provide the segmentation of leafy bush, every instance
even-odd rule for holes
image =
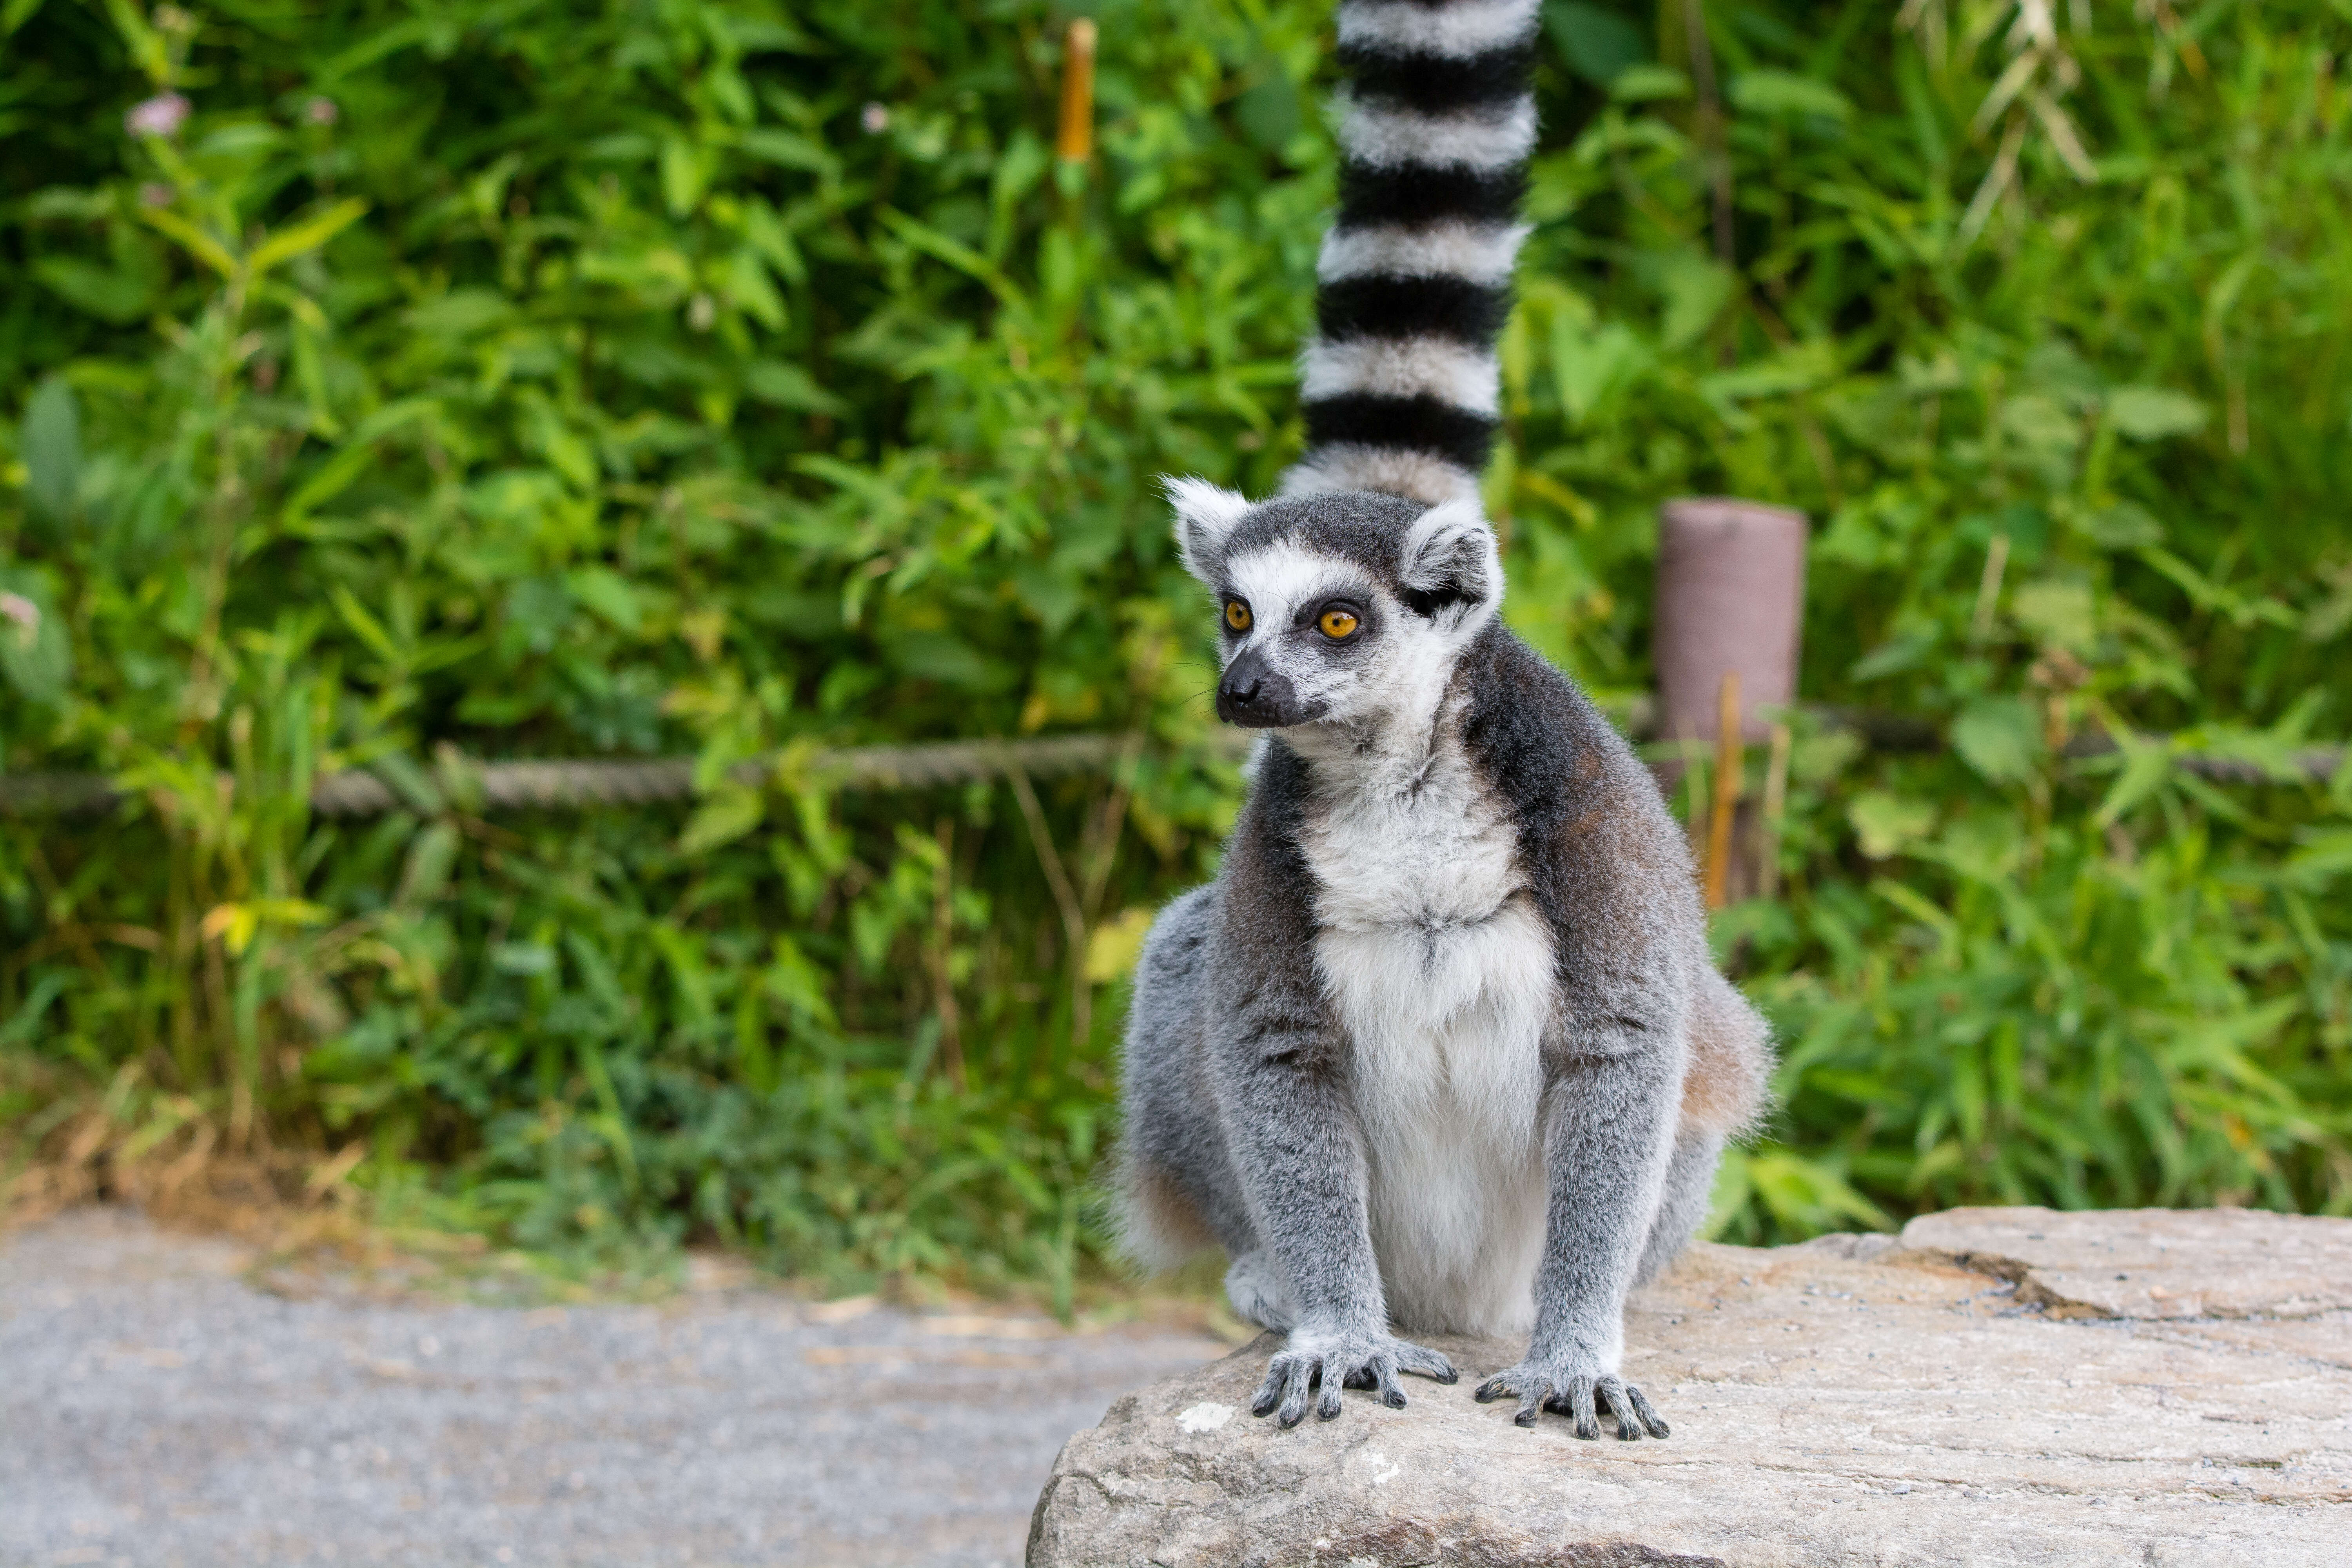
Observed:
[[[201,11],[19,0],[0,12],[0,767],[103,770],[134,798],[108,823],[22,817],[0,832],[0,1113],[32,1200],[104,1185],[157,1194],[225,1157],[557,1248],[610,1249],[712,1233],[801,1268],[1073,1279],[1097,1244],[1084,1200],[1112,1081],[1119,971],[1151,902],[1208,873],[1238,784],[1207,738],[1208,617],[1172,562],[1152,477],[1192,470],[1262,492],[1299,444],[1291,373],[1332,187],[1322,6],[1101,6],[1100,155],[1081,168],[1050,152],[1061,16],[1012,5],[225,3]],[[1508,436],[1487,486],[1513,571],[1512,624],[1612,701],[1642,689],[1656,503],[1692,491],[1786,500],[1815,516],[1805,693],[1934,720],[1948,753],[1870,754],[1849,731],[1798,722],[1775,897],[1727,911],[1724,951],[1785,1031],[1784,1111],[1720,1194],[1727,1235],[1784,1237],[1962,1200],[2351,1206],[2352,772],[2315,783],[2290,753],[2343,721],[2352,279],[2344,19],[2316,0],[2234,10],[1918,5],[1712,4],[1705,47],[1639,14],[1554,0],[1524,295],[1504,342]],[[1143,734],[1112,778],[1004,786],[838,795],[805,766],[812,745],[1078,729]],[[694,806],[485,816],[464,758],[678,752],[699,758]],[[313,817],[310,780],[361,765],[394,784],[404,809],[372,822]],[[2268,782],[2219,786],[2177,765],[2186,747],[2246,758]],[[2084,759],[2065,741],[2103,728],[2121,749]]]

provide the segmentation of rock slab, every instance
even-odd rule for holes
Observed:
[[[1916,1219],[1899,1238],[1834,1237],[1777,1250],[1701,1246],[1629,1310],[1627,1372],[1674,1425],[1670,1440],[1578,1442],[1564,1417],[1517,1428],[1510,1404],[1475,1405],[1477,1379],[1518,1359],[1515,1343],[1439,1340],[1465,1375],[1453,1388],[1408,1378],[1409,1406],[1394,1412],[1352,1392],[1340,1419],[1285,1431],[1247,1413],[1275,1337],[1129,1396],[1064,1447],[1032,1519],[1029,1568],[1223,1568],[1629,1565],[2194,1564],[2352,1565],[2352,1222],[2227,1211],[2067,1214],[2025,1208],[1962,1210]]]

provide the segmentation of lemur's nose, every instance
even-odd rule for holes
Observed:
[[[1270,668],[1257,649],[1244,650],[1225,671],[1217,690],[1216,711],[1226,721],[1251,728],[1293,725],[1301,721],[1307,716],[1302,710],[1293,683],[1278,670]]]

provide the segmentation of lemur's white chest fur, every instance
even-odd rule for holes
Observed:
[[[1514,826],[1476,778],[1442,716],[1436,742],[1395,756],[1312,747],[1317,803],[1302,830],[1302,846],[1317,883],[1318,962],[1323,984],[1350,1043],[1352,1089],[1369,1147],[1370,1226],[1392,1319],[1410,1331],[1524,1332],[1533,1321],[1532,1284],[1546,1225],[1545,1173],[1536,1112],[1541,1095],[1540,1040],[1552,1001],[1552,944],[1516,866]]]

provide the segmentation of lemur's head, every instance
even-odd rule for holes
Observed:
[[[1442,691],[1463,648],[1493,616],[1503,595],[1502,573],[1492,532],[1475,503],[1460,500],[1431,505],[1390,495],[1363,492],[1307,495],[1256,504],[1196,478],[1168,480],[1184,565],[1216,596],[1223,670],[1215,702],[1221,719],[1251,729],[1323,722],[1356,726],[1428,709]]]

